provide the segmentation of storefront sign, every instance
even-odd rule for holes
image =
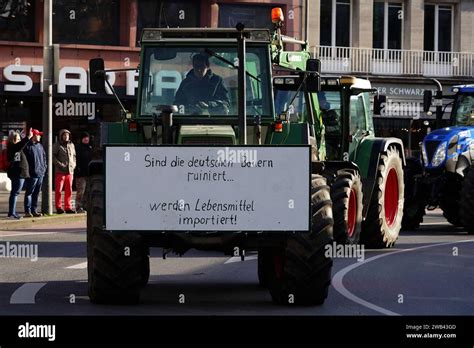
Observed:
[[[40,93],[43,89],[42,81],[43,75],[43,65],[17,65],[13,64],[6,66],[3,70],[3,76],[6,82],[4,85],[4,92],[28,92],[32,90],[33,86],[33,81],[31,74],[40,74]],[[88,71],[81,67],[71,67],[65,66],[60,69],[59,76],[59,82],[57,86],[57,94],[66,94],[67,87],[77,87],[79,95],[94,95],[95,93],[90,91]],[[134,71],[126,71],[126,85],[125,92],[127,96],[135,96],[135,90],[138,86],[138,72]],[[107,73],[110,84],[114,86],[116,78],[115,71]],[[107,94],[111,95],[112,91],[106,85],[106,90]]]
[[[433,83],[424,85],[420,84],[414,84],[406,83],[402,84],[384,83],[380,83],[372,83],[373,87],[377,88],[378,92],[389,97],[394,97],[402,99],[411,99],[413,100],[422,99],[423,97],[424,90],[431,90],[434,96],[437,90]],[[446,86],[443,91],[443,94],[452,94],[449,90],[450,86]]]

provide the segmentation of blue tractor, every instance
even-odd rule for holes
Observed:
[[[452,111],[448,127],[437,129],[428,134],[421,145],[421,159],[408,158],[405,173],[405,201],[402,228],[409,230],[417,229],[423,220],[425,209],[431,210],[438,207],[442,209],[444,216],[452,225],[465,227],[469,234],[474,234],[474,85],[460,85],[451,87],[452,95],[443,97],[453,99],[448,105],[452,105]],[[439,125],[443,114],[442,93],[438,92],[435,99],[437,103],[437,125]],[[431,91],[425,91],[424,106],[425,111],[429,110],[432,100]]]

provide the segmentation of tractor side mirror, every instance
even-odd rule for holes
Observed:
[[[425,113],[428,112],[431,106],[432,102],[432,96],[433,98],[432,91],[430,90],[424,90],[423,97],[423,110]]]
[[[104,60],[101,58],[94,58],[89,61],[90,83],[90,90],[93,92],[105,92],[105,79],[106,77],[104,69]]]
[[[306,63],[306,71],[308,72],[312,72],[319,73],[321,69],[321,61],[318,59],[308,59]]]
[[[374,115],[380,116],[382,114],[382,110],[385,108],[386,104],[386,95],[383,95],[379,94],[374,96]]]
[[[321,78],[320,80],[321,61],[318,59],[308,59],[306,63],[306,71],[308,75],[306,79],[306,87],[307,91],[312,93],[321,91]]]

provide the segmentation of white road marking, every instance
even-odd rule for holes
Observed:
[[[0,232],[0,238],[3,237],[14,237],[21,236],[36,235],[40,235],[55,234],[59,232],[37,232],[25,233],[17,232],[19,233],[1,234]]]
[[[232,257],[225,262],[224,264],[235,263],[235,262],[239,262],[241,261],[241,257],[239,256],[235,257]],[[244,261],[255,260],[259,257],[256,255],[250,255],[245,257]]]
[[[35,297],[39,290],[48,283],[25,283],[16,290],[12,295],[10,299],[10,304],[35,304]]]
[[[432,222],[422,223],[420,224],[421,226],[426,225],[452,225],[448,222],[446,221],[442,221],[440,222]],[[454,225],[453,227],[455,227]]]
[[[353,264],[342,269],[333,276],[332,280],[332,284],[335,289],[342,295],[352,301],[365,307],[375,311],[386,315],[397,316],[402,314],[397,313],[376,305],[365,300],[355,295],[348,290],[343,284],[343,279],[346,274],[355,269],[370,262],[374,261],[381,258],[396,254],[424,249],[453,244],[468,242],[474,242],[474,240],[462,240],[464,241],[449,242],[423,246],[414,248],[398,250],[391,253],[383,254],[379,255],[369,258],[364,261]]]
[[[77,264],[70,266],[64,268],[66,269],[86,269],[87,267],[87,262],[88,261]]]

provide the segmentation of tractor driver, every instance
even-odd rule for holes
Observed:
[[[174,102],[179,108],[182,104],[185,108],[184,113],[197,115],[204,114],[229,114],[230,102],[227,89],[224,85],[222,78],[212,72],[210,68],[209,58],[206,54],[200,53],[194,55],[192,59],[193,69],[187,73],[186,77],[181,83],[176,93]]]
[[[325,92],[319,92],[318,97],[319,107],[321,111],[321,115],[323,123],[325,127],[325,136],[326,148],[327,154],[330,159],[335,159],[339,158],[340,152],[341,143],[342,135],[342,131],[340,119],[340,115],[336,109],[333,109],[326,97]]]

